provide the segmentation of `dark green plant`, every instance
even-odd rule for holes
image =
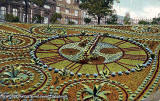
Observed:
[[[20,74],[20,72],[21,66],[15,67],[11,65],[10,68],[11,68],[10,72],[9,70],[1,74],[0,77],[1,77],[3,78],[0,78],[1,80],[1,82],[10,81],[12,81],[14,84],[18,78],[19,79],[23,78],[23,79],[27,78],[27,75],[23,74]]]
[[[5,21],[10,22],[19,22],[19,17],[15,16],[14,16],[11,14],[6,14],[5,17]]]
[[[36,21],[36,23],[43,23],[44,19],[44,17],[40,16],[42,15],[37,14],[33,16],[35,17],[32,18],[33,23],[34,22]]]
[[[51,17],[50,21],[52,24],[56,23],[56,22],[58,18],[61,19],[62,17],[63,16],[59,13],[54,13]]]
[[[101,17],[102,18],[105,16],[109,15],[113,13],[113,8],[112,10],[113,5],[113,1],[115,0],[81,0],[82,3],[79,5],[80,9],[87,10],[88,14],[90,15],[98,18],[97,21],[98,19],[98,24],[100,24]],[[117,0],[115,1],[119,2]]]
[[[145,25],[149,25],[150,23],[146,21],[142,20],[141,20],[137,23],[140,24]]]
[[[112,17],[105,22],[108,24],[117,24],[117,22],[118,18],[116,14],[114,14],[109,17]]]
[[[151,54],[151,58],[154,59],[155,58],[155,54]]]
[[[103,78],[107,78],[107,76],[108,76],[110,72],[106,70],[107,71],[100,71],[100,76]]]
[[[153,18],[152,22],[150,23],[153,24],[160,24],[160,17],[156,18]]]
[[[68,68],[63,68],[65,69],[62,69],[59,73],[62,78],[63,81],[67,76],[68,78],[69,72],[67,69]]]
[[[74,22],[69,20],[68,23],[70,25],[74,25],[76,23]]]
[[[59,83],[59,79],[56,75],[56,82],[55,80],[54,85],[58,84]]]
[[[84,92],[88,93],[88,95],[86,96],[84,96],[83,100],[85,101],[89,99],[93,99],[93,101],[97,101],[102,100],[99,98],[102,98],[106,100],[104,101],[109,101],[107,97],[106,98],[106,94],[112,93],[109,91],[101,91],[101,90],[105,83],[101,83],[100,85],[94,85],[94,87],[92,90],[88,85],[82,84],[84,87],[83,93]]]
[[[87,24],[89,24],[91,22],[91,18],[84,18],[84,22]]]

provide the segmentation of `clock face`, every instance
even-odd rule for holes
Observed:
[[[120,38],[112,38],[107,36],[97,35],[86,35],[88,36],[82,35],[69,35],[69,36],[53,38],[50,40],[45,42],[38,47],[35,52],[36,57],[40,59],[40,61],[52,68],[63,69],[65,68],[72,72],[76,74],[78,73],[87,74],[92,74],[97,73],[98,75],[100,71],[107,71],[111,73],[113,72],[117,72],[121,71],[123,72],[134,68],[135,70],[137,64],[145,64],[148,60],[148,55],[149,53],[142,47],[134,43],[132,43],[128,41],[119,39]]]
[[[66,0],[66,1],[69,5],[71,2],[71,0]]]

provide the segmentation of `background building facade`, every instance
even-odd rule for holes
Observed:
[[[79,7],[79,2],[80,4],[79,0],[57,0],[56,11],[57,13],[61,13],[62,17],[61,22],[62,24],[66,24],[70,21],[74,22],[76,24],[83,24],[83,18],[84,20],[83,14],[84,16],[84,11],[82,11]]]
[[[35,4],[31,3],[29,3],[28,12],[28,17],[27,22],[29,23],[33,23],[33,21],[32,21],[34,16],[37,14],[42,16],[43,18],[44,16],[44,23],[48,23],[49,20],[51,16],[55,11],[56,7],[55,9],[56,5],[56,0],[47,0],[47,1],[44,5],[43,7],[40,7]],[[0,21],[4,21],[5,14],[13,14],[14,16],[18,16],[20,21],[20,22],[24,22],[25,20],[25,2],[19,1],[7,1],[9,2],[1,3],[0,1]]]
[[[47,0],[43,7],[40,7],[35,4],[31,3],[29,3],[28,12],[28,17],[27,22],[29,23],[33,23],[36,21],[33,21],[33,17],[37,14],[42,15],[40,16],[44,17],[44,22],[42,23],[47,23],[49,22],[51,17],[55,12],[60,13],[61,13],[62,17],[62,19],[59,19],[62,25],[63,24],[68,24],[69,21],[71,21],[75,23],[76,24],[84,24],[84,17],[86,17],[86,13],[83,10],[79,9],[79,0]],[[19,17],[20,22],[25,22],[25,2],[20,1],[16,2],[17,1],[11,1],[9,0],[9,2],[1,3],[0,1],[0,21],[4,21],[5,15],[6,14],[12,14]]]

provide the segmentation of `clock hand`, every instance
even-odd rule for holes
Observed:
[[[95,39],[90,40],[86,46],[85,49],[84,54],[85,59],[86,58],[91,55],[97,44],[100,38],[100,35],[95,35],[97,36],[93,38]]]

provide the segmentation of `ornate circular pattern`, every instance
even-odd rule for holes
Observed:
[[[1,69],[3,70],[0,70],[0,79],[1,79],[0,83],[0,87],[5,87],[5,89],[7,90],[6,88],[10,88],[9,90],[15,90],[13,89],[12,88],[17,87],[17,91],[22,92],[22,94],[30,94],[34,92],[40,88],[44,85],[47,79],[47,77],[46,73],[37,66],[30,64],[17,64],[19,65],[6,66]],[[29,86],[27,85],[32,85],[27,89],[29,90],[24,92],[23,88],[24,89],[26,89],[25,87]],[[33,88],[33,85],[32,84],[35,84]]]
[[[65,35],[66,33],[66,29],[65,28],[61,28],[50,25],[51,26],[34,26],[30,29],[31,33],[36,34],[34,35],[42,36],[47,37],[45,36],[50,36],[54,35],[59,34]]]
[[[128,41],[123,38],[119,37],[113,37],[101,35],[80,35],[76,34],[78,35],[60,36],[56,36],[49,40],[45,42],[39,44],[35,52],[35,57],[41,61],[42,63],[47,65],[50,67],[59,69],[63,69],[65,68],[76,74],[80,73],[85,74],[96,74],[94,73],[100,74],[100,71],[107,71],[111,73],[118,72],[120,72],[119,71],[128,73],[131,69],[137,69],[137,64],[141,65],[141,64],[145,65],[145,66],[150,64],[152,60],[149,60],[149,56],[150,52],[148,48],[148,50],[143,47],[138,43],[134,41]],[[85,40],[88,40],[86,44],[82,44],[85,43]]]
[[[9,49],[21,49],[26,48],[33,45],[36,41],[36,39],[34,38],[28,37],[30,36],[22,35],[15,35],[17,34],[13,35],[4,36],[4,39],[0,41],[2,42],[0,43],[2,47]],[[8,40],[8,37],[12,37],[12,40]]]
[[[89,100],[89,101],[93,99],[93,95],[88,93],[84,92],[88,90],[87,86],[88,88],[89,87],[91,93],[94,87],[94,86],[98,88],[99,85],[101,85],[99,92],[103,93],[103,91],[108,92],[108,94],[106,94],[107,99],[109,100],[113,100],[118,101],[118,100],[122,101],[126,101],[128,99],[128,95],[132,93],[130,89],[125,85],[115,81],[110,80],[94,79],[82,79],[78,80],[73,80],[75,81],[69,80],[68,82],[64,82],[64,84],[61,84],[58,88],[57,86],[56,90],[59,90],[60,93],[58,94],[63,95],[72,95],[78,97],[74,99],[75,100],[85,100],[83,99]],[[107,100],[103,98],[105,96],[96,96],[103,101],[103,100]],[[86,86],[87,90],[85,90],[85,84],[87,87]],[[89,95],[91,96],[87,98],[86,96],[87,96]],[[71,100],[70,96],[68,99]],[[125,98],[123,97],[126,96]],[[71,99],[73,100],[73,98]]]
[[[148,26],[140,25],[142,26],[138,25],[134,25],[136,26],[132,26],[131,29],[132,30],[138,33],[156,33],[160,32],[159,28],[157,27],[159,26]]]
[[[113,45],[106,43],[99,42],[99,44],[98,42],[93,52],[92,53],[92,54],[96,54],[98,55],[97,59],[98,58],[97,60],[93,60],[86,62],[89,64],[104,64],[108,63],[113,62],[121,58],[123,54],[122,50],[119,48]],[[80,42],[74,42],[76,43],[71,43],[64,45],[59,49],[59,53],[64,57],[71,61],[78,62],[79,62],[79,57],[80,59],[82,55],[80,54],[83,54],[85,50],[84,47],[78,46],[82,43]]]

